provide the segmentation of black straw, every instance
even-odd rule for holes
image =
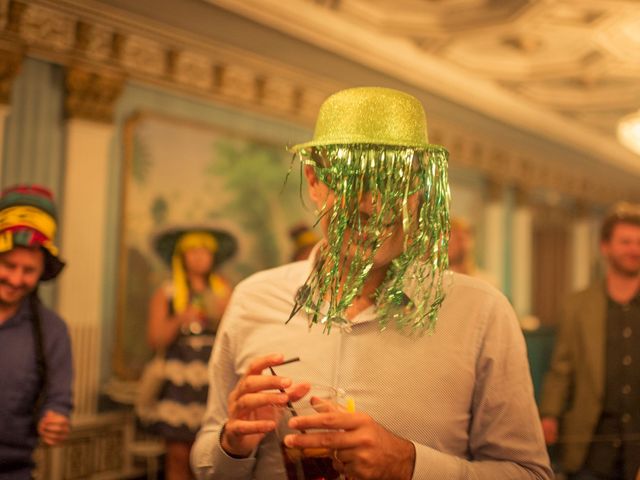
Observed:
[[[288,399],[287,402],[287,406],[292,416],[298,416],[298,415],[292,404]],[[295,362],[300,361],[300,357],[295,357],[284,361],[280,364],[278,366],[284,365]],[[269,368],[270,371],[273,376],[277,376],[276,372],[274,370],[270,365]],[[286,391],[282,388],[277,389],[282,393],[286,393]]]
[[[301,360],[300,359],[299,357],[294,357],[290,359],[284,361],[280,364],[277,366],[287,365],[285,364],[293,363]]]

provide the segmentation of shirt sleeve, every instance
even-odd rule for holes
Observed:
[[[45,354],[47,365],[47,371],[46,394],[40,415],[49,410],[69,417],[73,408],[72,393],[73,369],[71,343],[67,327],[64,321],[50,312],[43,312],[43,317],[47,316],[47,321],[43,322],[43,331]]]
[[[416,458],[413,480],[476,479],[480,480],[553,479],[553,474],[543,439],[541,426],[534,398],[524,339],[512,308],[501,296],[487,318],[486,324],[481,335],[476,364],[476,380],[474,390],[469,438],[469,460],[461,458],[416,443]]]
[[[247,480],[251,478],[256,460],[255,455],[245,459],[233,458],[226,454],[220,444],[220,436],[222,428],[228,417],[227,406],[227,397],[241,376],[236,374],[234,360],[233,330],[234,324],[241,317],[242,307],[239,302],[238,286],[235,291],[223,318],[217,335],[209,365],[209,390],[207,408],[202,426],[191,451],[191,464],[198,480]]]

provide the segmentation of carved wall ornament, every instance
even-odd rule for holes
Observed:
[[[113,119],[113,111],[115,102],[121,93],[124,83],[123,77],[100,74],[78,67],[67,68],[65,83],[66,88],[65,111],[68,118],[80,118],[94,121],[111,123]]]
[[[206,91],[211,90],[214,86],[214,75],[213,62],[208,56],[192,52],[184,51],[175,54],[173,68],[173,77],[176,82],[182,85],[195,88]]]
[[[112,30],[93,24],[82,21],[78,21],[76,25],[76,39],[75,48],[84,53],[88,59],[98,62],[108,61],[113,54],[113,49],[114,35]]]
[[[518,186],[514,189],[515,203],[517,207],[526,207],[530,206],[531,202],[531,190],[525,186]]]
[[[19,72],[19,69],[22,62],[23,52],[0,49],[0,104],[9,104],[10,99],[11,90],[14,79]]]
[[[97,20],[95,15],[83,16],[81,9],[75,17],[67,10],[63,13],[52,10],[47,3],[0,0],[7,11],[6,29],[15,33],[26,46],[37,46],[39,56],[51,51],[50,61],[71,65],[79,63],[92,65],[95,70],[105,68],[145,81],[232,103],[245,108],[256,109],[268,114],[281,116],[312,125],[322,100],[341,86],[320,82],[301,72],[292,74],[291,66],[275,66],[273,62],[257,58],[252,54],[225,51],[225,47],[217,46],[215,54],[208,44],[202,51],[173,44],[159,32],[154,32],[125,23],[113,24],[111,19]],[[77,100],[73,98],[69,102],[72,113],[79,110],[74,106]],[[68,55],[60,57],[60,52],[64,52]]]
[[[111,57],[112,61],[116,64],[120,64],[123,54],[124,48],[126,41],[126,35],[116,31],[113,35],[112,44],[112,52]]]
[[[242,66],[236,65],[227,65],[222,66],[221,73],[221,82],[219,88],[219,92],[235,100],[254,102],[259,98],[257,91],[258,86],[256,74],[251,70]]]
[[[285,112],[294,110],[296,103],[295,86],[289,81],[273,78],[265,78],[260,85],[260,94],[261,102],[264,106]]]
[[[530,173],[534,168],[531,162],[529,162],[526,158],[518,157],[514,158],[511,164],[511,170],[512,178],[519,179],[520,188],[528,191],[533,185],[530,179]]]
[[[27,5],[21,2],[13,0],[8,0],[6,23],[5,21],[4,27],[8,32],[15,33],[19,33],[22,20],[24,13],[27,9]]]
[[[299,112],[302,119],[307,119],[308,123],[312,124],[319,110],[320,106],[329,94],[329,92],[304,87],[295,92],[298,98]]]
[[[487,198],[489,202],[502,202],[504,198],[505,193],[505,184],[503,183],[503,179],[490,176],[487,181],[487,187],[486,192]]]
[[[466,139],[459,135],[455,135],[452,139],[451,143],[447,143],[447,148],[450,154],[451,158],[457,159],[462,163],[466,163],[465,159],[469,157],[466,154],[465,147],[467,144]]]
[[[97,18],[94,11],[84,9],[72,1],[65,5],[79,8],[61,8],[57,10],[47,1],[0,0],[0,26],[28,49],[36,46],[39,58],[66,65],[86,64],[96,71],[103,69],[118,72],[125,76],[240,106],[312,125],[322,100],[343,85],[330,84],[302,72],[296,72],[289,66],[277,66],[273,61],[259,58],[249,52],[227,51],[228,46],[203,43],[197,47],[192,43],[182,45],[175,35],[149,29],[129,21],[119,22],[111,18]]]
[[[476,136],[453,124],[439,121],[438,125],[430,124],[429,131],[431,143],[445,146],[450,154],[450,165],[454,168],[465,168],[477,170],[492,182],[496,182],[501,185],[508,185],[531,192],[535,190],[554,190],[563,196],[587,202],[591,204],[607,204],[618,198],[637,198],[638,193],[610,186],[607,178],[602,178],[558,164],[553,165],[536,159],[535,153],[523,152],[515,148],[511,149],[505,146],[497,146],[492,140]]]
[[[166,50],[159,42],[136,35],[131,35],[124,38],[120,61],[122,66],[127,70],[131,70],[146,75],[154,77],[161,77],[165,75],[166,71]]]
[[[9,0],[0,0],[0,30],[1,30],[5,29],[8,22],[9,16]]]
[[[75,38],[75,29],[76,23],[73,17],[59,12],[52,9],[30,4],[21,17],[19,28],[21,37],[29,44],[41,45],[54,50],[61,51],[65,51],[69,50],[74,46]]]

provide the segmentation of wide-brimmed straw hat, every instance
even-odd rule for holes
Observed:
[[[439,147],[429,143],[426,116],[421,102],[411,95],[397,90],[380,87],[358,87],[340,91],[327,98],[321,106],[317,119],[313,138],[311,141],[295,145],[290,149],[295,152],[308,148],[334,145],[369,144],[427,149],[431,147]]]
[[[155,250],[162,259],[167,265],[171,266],[172,259],[177,243],[183,235],[193,233],[204,233],[212,235],[216,239],[217,247],[214,253],[214,267],[217,267],[232,257],[237,252],[237,240],[229,231],[216,227],[201,225],[191,225],[189,226],[176,226],[165,229],[156,233],[153,237],[152,243]]]
[[[54,243],[54,239],[57,227],[57,213],[52,193],[45,187],[38,185],[17,185],[5,189],[0,195],[0,252],[8,252],[17,246],[30,247],[41,247],[45,254],[44,263],[44,270],[40,280],[45,281],[55,278],[62,270],[66,264],[58,257],[58,249]]]

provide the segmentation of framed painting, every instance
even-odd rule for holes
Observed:
[[[287,173],[291,167],[291,155],[284,147],[214,126],[151,113],[140,113],[129,118],[124,127],[124,165],[116,330],[114,352],[114,372],[120,379],[137,379],[152,353],[146,343],[146,326],[149,301],[155,289],[170,278],[170,271],[153,249],[152,240],[156,233],[166,228],[183,225],[208,225],[227,230],[237,238],[239,246],[236,256],[221,266],[220,273],[234,284],[255,272],[289,262],[293,248],[288,232],[300,223],[312,226],[313,220],[312,208],[300,183],[299,166],[295,165],[287,179]]]

